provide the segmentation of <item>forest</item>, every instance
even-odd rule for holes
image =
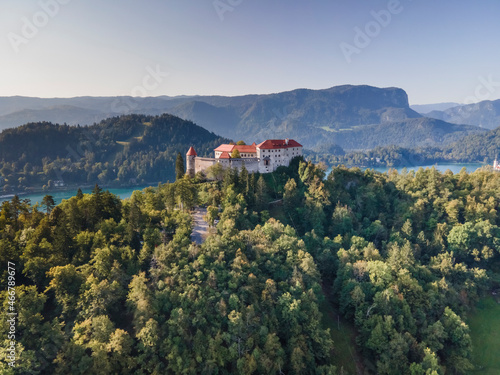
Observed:
[[[53,189],[56,181],[62,181],[66,186],[93,185],[97,182],[102,185],[111,186],[132,186],[146,183],[175,180],[174,161],[179,152],[185,154],[190,146],[194,146],[200,156],[207,156],[213,149],[226,140],[190,122],[167,114],[159,116],[131,115],[110,118],[91,126],[78,126],[58,125],[46,122],[27,124],[17,128],[4,130],[0,135],[0,192],[15,192],[44,187],[48,190]]]
[[[379,166],[400,167],[409,167],[423,165],[430,165],[438,163],[448,163],[452,162],[469,163],[487,163],[491,165],[495,159],[500,157],[500,127],[482,134],[475,134],[466,136],[453,144],[436,147],[424,147],[406,148],[393,145],[382,147],[377,147],[371,150],[354,152],[346,154],[342,152],[330,152],[323,150],[315,150],[308,155],[311,160],[319,161],[323,161],[330,165],[335,164],[342,164],[350,166],[379,167]]]
[[[323,324],[319,306],[325,302],[355,327],[360,374],[417,375],[466,374],[475,367],[471,359],[473,347],[466,319],[478,301],[500,285],[500,174],[481,170],[468,174],[440,173],[434,169],[385,174],[337,166],[326,176],[324,166],[295,158],[289,166],[264,175],[216,167],[191,179],[178,171],[177,181],[134,192],[131,198],[123,201],[96,185],[92,194],[80,194],[56,206],[48,195],[39,206],[16,197],[2,204],[0,214],[1,299],[4,312],[9,310],[7,262],[15,264],[15,293],[17,358],[15,371],[7,363],[9,325],[4,318],[1,325],[0,372],[8,374],[348,374],[338,363],[338,351],[329,330]],[[211,226],[210,234],[200,246],[189,238],[193,227],[191,211],[195,206],[207,206],[206,220]]]
[[[179,152],[183,155],[193,145],[199,156],[210,156],[217,145],[231,142],[193,123],[168,114],[158,116],[128,115],[109,118],[91,126],[74,126],[53,124],[48,122],[32,123],[0,132],[0,193],[16,193],[42,189],[52,191],[63,182],[65,187],[93,186],[96,182],[107,187],[135,186],[175,180],[174,162]],[[457,142],[442,146],[415,147],[411,148],[392,145],[346,153],[339,145],[323,142],[310,149],[303,149],[306,159],[331,165],[341,164],[353,167],[408,167],[440,163],[459,162],[492,163],[500,151],[500,128],[483,133],[465,136]],[[370,133],[365,136],[370,139],[376,136]],[[387,138],[379,133],[378,137]]]

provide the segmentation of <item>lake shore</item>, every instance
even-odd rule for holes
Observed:
[[[57,204],[63,200],[68,199],[76,195],[79,189],[81,189],[83,193],[90,194],[94,188],[95,184],[87,184],[85,185],[77,185],[69,187],[59,188],[47,190],[39,189],[27,192],[19,192],[17,195],[22,199],[30,199],[31,203],[34,204],[41,201],[45,195],[52,195]],[[130,197],[134,190],[141,190],[147,187],[156,187],[161,182],[152,182],[139,185],[123,186],[118,187],[107,185],[99,186],[104,190],[108,190],[124,199]],[[11,200],[16,194],[14,193],[10,193],[8,194],[0,195],[0,202]]]

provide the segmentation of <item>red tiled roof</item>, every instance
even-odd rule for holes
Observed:
[[[252,145],[235,145],[223,144],[216,148],[214,151],[219,152],[226,152],[231,153],[236,149],[241,153],[256,153],[256,148],[255,143]]]
[[[232,152],[232,151],[235,146],[235,145],[226,144],[222,144],[213,151],[226,152]]]
[[[186,155],[189,156],[197,156],[197,154],[194,148],[191,146]]]
[[[229,159],[231,158],[228,152],[224,151],[224,153],[223,151],[219,158],[222,159]]]
[[[253,145],[236,145],[235,148],[241,153],[256,153],[256,148],[255,144]]]
[[[257,145],[257,148],[262,149],[282,149],[294,147],[303,147],[299,143],[292,139],[288,139],[288,144],[286,144],[286,140],[282,139],[278,140],[267,140]]]

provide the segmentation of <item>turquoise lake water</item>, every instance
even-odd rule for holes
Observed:
[[[36,193],[32,194],[18,195],[22,199],[30,199],[31,204],[40,203],[46,194],[52,195],[56,204],[60,203],[62,200],[71,198],[77,194],[78,189],[74,189],[70,190],[49,192]],[[118,188],[102,189],[107,190],[123,199],[129,198],[135,190],[141,190],[148,186],[139,186],[135,187],[123,188]],[[8,196],[0,196],[0,203],[6,200],[10,200],[12,198],[12,194]],[[93,189],[82,189],[82,193],[91,193]]]
[[[34,204],[41,201],[46,194],[52,195],[57,205],[59,203],[64,199],[68,199],[76,195],[77,189],[72,190],[51,192],[47,193],[40,193],[20,195],[20,198],[25,199],[30,199],[31,203]],[[413,167],[407,167],[408,170],[416,170],[421,167],[426,168],[436,167],[437,170],[444,172],[449,169],[455,174],[460,172],[463,167],[466,167],[468,172],[473,172],[477,169],[482,167],[484,164],[474,163],[468,164],[447,164],[425,165]],[[148,186],[138,186],[138,187],[106,189],[123,199],[129,198],[135,190],[141,190]],[[391,168],[385,167],[379,168],[372,168],[382,173],[386,172]],[[6,200],[10,200],[13,196],[0,196],[0,203]],[[84,189],[82,193],[91,193],[92,189]],[[403,168],[396,168],[400,173]],[[327,172],[328,174],[331,170],[331,167]]]

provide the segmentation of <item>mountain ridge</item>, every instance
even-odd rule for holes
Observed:
[[[194,146],[200,156],[209,156],[218,145],[229,141],[193,123],[168,114],[159,116],[131,115],[110,118],[90,126],[74,126],[53,124],[49,122],[30,123],[16,128],[4,130],[0,134],[0,174],[4,180],[1,189],[8,193],[12,189],[20,191],[27,187],[50,185],[50,181],[63,180],[67,184],[105,184],[120,186],[138,183],[175,180],[175,161],[178,153],[184,154],[190,146]]]
[[[319,90],[299,89],[269,94],[252,94],[229,97],[219,95],[170,97],[166,96],[142,98],[122,97],[82,97],[46,99],[45,108],[41,108],[44,99],[19,97],[13,98],[0,98],[0,127],[11,126],[30,115],[27,122],[34,120],[33,113],[37,113],[49,120],[72,125],[91,124],[105,118],[125,114],[138,113],[148,115],[167,113],[192,121],[206,129],[227,138],[250,142],[272,138],[297,138],[307,148],[323,147],[335,143],[344,148],[361,149],[385,145],[389,142],[398,145],[408,145],[407,134],[413,133],[416,137],[412,142],[416,144],[440,144],[475,131],[480,132],[479,128],[449,125],[445,131],[456,136],[445,137],[441,134],[443,129],[439,122],[420,121],[412,122],[408,120],[423,118],[420,114],[410,108],[407,94],[403,89],[394,87],[382,88],[365,85],[342,85]],[[22,107],[21,101],[32,102],[39,112],[17,112],[6,114],[9,100],[11,109]],[[414,130],[412,126],[425,123],[431,136]],[[399,136],[391,136],[386,130],[392,126]],[[349,131],[360,136],[357,143],[350,138]],[[68,106],[74,106],[74,113],[68,113]]]
[[[500,99],[498,100],[487,100],[476,103],[464,105],[460,105],[441,111],[435,110],[424,115],[426,116],[457,124],[468,124],[491,130],[500,126]]]

